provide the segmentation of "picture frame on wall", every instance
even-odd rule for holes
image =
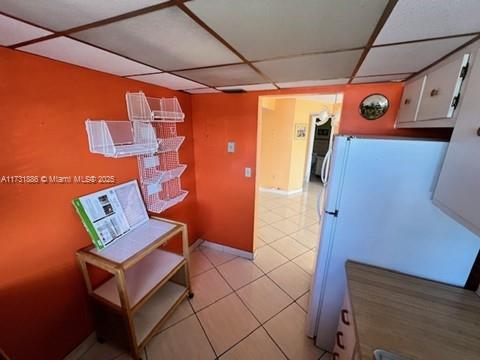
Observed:
[[[295,124],[295,139],[298,140],[305,140],[307,135],[307,124]]]

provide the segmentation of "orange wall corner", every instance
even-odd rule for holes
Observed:
[[[113,159],[90,153],[84,121],[88,118],[97,119],[127,119],[125,92],[142,90],[149,96],[168,97],[177,96],[186,115],[186,121],[178,126],[178,133],[187,137],[180,151],[181,162],[189,165],[182,177],[182,186],[190,192],[185,201],[161,215],[188,223],[191,242],[198,238],[199,229],[196,194],[191,99],[190,95],[151,85],[0,47],[0,101],[3,119],[0,123],[0,131],[3,135],[0,145],[1,156],[0,175],[56,175],[60,176],[89,175],[113,175],[118,184],[138,177],[136,158]],[[111,186],[104,184],[58,184],[34,185],[1,183],[0,188],[0,225],[2,236],[0,251],[0,345],[12,359],[62,359],[93,331],[86,292],[75,256],[76,249],[88,246],[91,242],[71,204],[73,198]]]

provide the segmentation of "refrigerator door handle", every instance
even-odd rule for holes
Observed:
[[[321,171],[321,179],[324,185],[326,185],[328,181],[328,175],[330,162],[331,154],[331,147],[327,152],[323,161]]]
[[[338,214],[339,212],[337,208],[336,210],[332,212],[333,211],[325,211],[326,214],[333,215],[334,217],[338,217]]]

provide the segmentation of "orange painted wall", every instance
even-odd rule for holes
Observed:
[[[452,130],[398,130],[393,127],[403,88],[403,84],[389,83],[380,84],[333,86],[284,90],[237,94],[204,94],[192,96],[192,104],[194,124],[194,138],[197,194],[202,238],[242,250],[252,251],[253,247],[255,183],[255,178],[244,178],[244,167],[256,168],[258,97],[262,95],[317,94],[344,93],[340,133],[349,134],[403,136],[431,137],[448,138]],[[368,95],[377,92],[385,94],[391,102],[390,111],[377,121],[368,121],[363,119],[358,111],[359,102]],[[236,141],[236,153],[230,154],[226,151],[228,141]]]
[[[112,159],[89,153],[84,122],[86,118],[103,119],[126,119],[125,92],[142,90],[152,96],[177,96],[186,114],[186,122],[178,125],[178,132],[187,138],[180,151],[180,160],[189,165],[182,178],[182,186],[191,192],[184,202],[161,215],[188,223],[191,241],[198,239],[199,228],[196,208],[191,107],[191,96],[159,87],[82,68],[11,50],[0,48],[0,155],[0,175],[115,175],[118,184],[138,177],[136,158]],[[0,244],[0,345],[12,359],[61,359],[94,330],[88,309],[86,292],[74,254],[76,250],[89,244],[90,240],[70,202],[73,198],[109,186],[103,185],[16,185],[0,184],[0,228],[2,236]]]
[[[255,192],[255,174],[250,178],[244,177],[244,167],[255,168],[257,129],[256,117],[257,111],[257,97],[253,94],[239,95],[217,94],[213,96],[192,97],[192,104],[194,123],[195,166],[196,172],[199,223],[202,223],[201,238],[243,250],[251,251],[252,247],[253,219],[252,207],[254,202]],[[232,141],[236,143],[235,153],[227,153],[227,141]]]

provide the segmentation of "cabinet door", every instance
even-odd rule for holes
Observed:
[[[400,105],[397,121],[397,123],[405,123],[412,122],[416,121],[417,114],[421,96],[423,92],[426,76],[425,76],[405,85],[404,91]]]
[[[458,103],[460,94],[461,86],[466,73],[469,56],[469,54],[464,54],[432,72],[428,73],[418,112],[417,121],[451,118]]]
[[[469,80],[453,133],[434,194],[434,203],[445,212],[480,236],[480,138],[479,134],[480,122],[480,50],[476,53],[472,67]]]
[[[335,344],[333,351],[333,356],[332,360],[352,360],[356,349],[356,338],[353,321],[353,314],[351,308],[348,291],[347,291],[345,295],[343,305],[340,313],[337,331],[336,333]]]

